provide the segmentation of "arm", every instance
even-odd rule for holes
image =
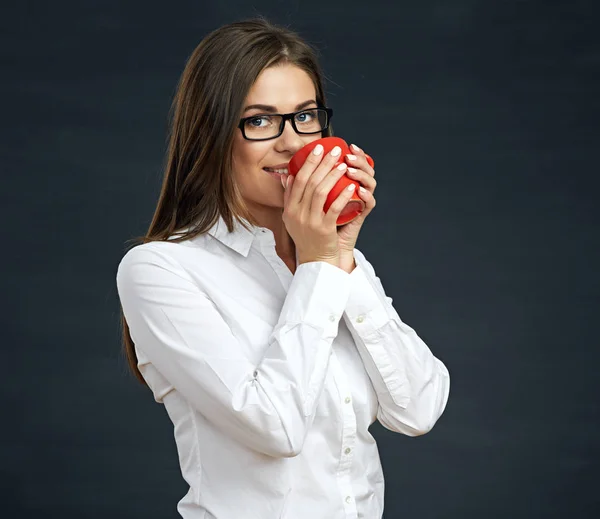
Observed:
[[[351,291],[344,315],[345,321],[354,339],[366,369],[378,395],[379,405],[377,416],[381,424],[390,430],[412,436],[416,436],[427,433],[434,425],[445,409],[449,394],[449,373],[444,364],[435,357],[413,329],[402,321],[392,305],[392,299],[386,296],[383,287],[372,266],[360,251],[354,249],[356,265],[351,271]]]
[[[128,252],[120,263],[117,274],[118,292],[133,341],[146,354],[150,361],[190,404],[234,439],[259,452],[276,457],[296,456],[301,450],[306,433],[313,420],[317,401],[325,380],[333,341],[338,332],[338,325],[350,291],[350,276],[340,269],[325,262],[304,263],[298,267],[282,309],[279,320],[269,337],[262,360],[256,366],[242,354],[243,348],[210,299],[175,260],[158,249],[139,246]]]

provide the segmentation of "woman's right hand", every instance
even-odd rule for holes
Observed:
[[[347,166],[343,163],[334,168],[342,151],[337,146],[327,155],[323,156],[323,146],[317,145],[307,158],[295,177],[291,174],[287,179],[287,188],[284,184],[284,203],[283,220],[287,230],[295,244],[299,264],[315,261],[324,261],[339,267],[339,251],[337,227],[336,223],[340,214],[352,196],[353,190],[344,189],[328,209],[327,214],[323,211],[328,194],[340,178],[345,174]]]

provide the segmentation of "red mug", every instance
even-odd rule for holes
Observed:
[[[364,210],[365,204],[358,194],[358,189],[361,185],[358,181],[350,179],[347,175],[343,175],[334,186],[328,195],[324,207],[324,211],[327,212],[330,206],[347,186],[353,183],[356,187],[349,201],[345,207],[341,212],[336,222],[338,226],[346,224],[358,216]],[[341,147],[341,153],[334,167],[345,161],[349,166],[353,166],[345,158],[347,154],[353,154],[347,143],[342,139],[338,137],[325,137],[314,141],[306,145],[296,152],[289,162],[288,169],[289,174],[296,175],[313,149],[320,143],[324,148],[323,155],[330,152],[336,146]],[[367,161],[371,167],[374,167],[374,161],[370,156],[365,154]]]

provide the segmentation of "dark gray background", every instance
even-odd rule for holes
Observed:
[[[597,383],[600,357],[597,326],[599,306],[598,177],[600,46],[596,1],[485,1],[253,2],[112,1],[17,2],[1,11],[2,172],[4,332],[1,389],[5,407],[1,443],[1,517],[122,518],[176,518],[175,504],[187,490],[179,471],[171,424],[165,411],[128,375],[121,355],[115,273],[127,240],[147,230],[160,188],[169,103],[187,57],[206,33],[222,24],[259,13],[291,27],[320,49],[337,134],[364,148],[377,161],[378,206],[366,222],[358,246],[371,261],[402,318],[416,329],[452,373],[448,409],[430,434],[414,440],[374,426],[386,477],[386,518],[599,518],[598,477],[600,418]]]

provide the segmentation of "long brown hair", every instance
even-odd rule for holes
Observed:
[[[322,75],[314,49],[291,30],[271,24],[261,17],[222,26],[204,38],[189,57],[178,84],[169,115],[170,122],[165,170],[161,191],[152,221],[146,234],[130,241],[136,245],[153,241],[183,241],[208,231],[221,216],[226,224],[229,232],[233,231],[234,218],[248,229],[244,219],[252,225],[257,225],[242,198],[232,175],[232,150],[233,140],[248,92],[264,68],[284,63],[290,63],[304,70],[314,81],[317,105],[326,106]],[[138,361],[127,323],[121,306],[121,320],[124,353],[130,369],[142,384],[146,384],[137,366]],[[176,231],[182,232],[176,238],[171,237]],[[323,136],[333,135],[329,128]]]

